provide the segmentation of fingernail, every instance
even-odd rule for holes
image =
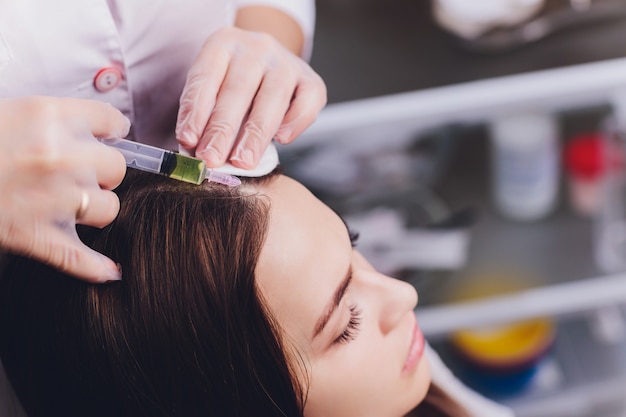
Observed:
[[[125,117],[127,123],[125,128],[125,132],[127,135],[130,130],[131,126],[131,120],[127,117]]]
[[[198,141],[196,136],[187,131],[184,131],[178,135],[178,142],[182,144],[183,146],[190,147],[196,146]]]
[[[203,150],[196,153],[196,156],[202,159],[206,162],[210,164],[217,164],[222,162],[222,155],[218,151],[218,150],[213,147],[209,145],[208,147]]]
[[[260,155],[260,151],[259,147],[261,143],[260,138],[256,133],[246,129],[237,147],[235,154],[231,157],[231,161],[238,161],[247,168],[253,168],[256,164],[258,155]]]
[[[118,134],[117,137],[123,138],[128,136],[131,126],[131,122],[129,118],[125,116],[124,117],[124,118],[126,122],[125,126],[122,129]]]
[[[275,140],[280,143],[283,144],[288,143],[291,136],[293,132],[293,128],[292,128],[288,126],[284,126],[278,130],[275,136]]]
[[[107,265],[107,269],[106,274],[103,278],[103,282],[107,283],[108,282],[116,282],[122,280],[122,268],[120,263],[114,263],[106,258],[105,262]]]
[[[250,149],[246,149],[241,146],[239,146],[235,154],[230,160],[241,162],[245,167],[252,167],[254,164],[254,153]]]

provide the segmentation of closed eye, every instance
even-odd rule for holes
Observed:
[[[346,327],[343,331],[333,342],[332,344],[347,343],[355,339],[360,329],[361,321],[361,311],[356,305],[350,306],[350,318],[348,323]]]
[[[348,229],[349,236],[351,244],[351,245],[354,249],[357,245],[359,236],[359,232],[351,229]]]

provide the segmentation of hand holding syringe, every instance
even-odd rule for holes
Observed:
[[[119,210],[119,200],[111,190],[120,184],[126,171],[123,158],[115,151],[97,141],[95,137],[123,137],[128,134],[130,121],[109,104],[93,100],[47,97],[0,98],[0,220],[0,251],[23,255],[45,263],[66,273],[93,283],[120,280],[120,272],[114,261],[83,244],[78,237],[75,224],[103,227],[114,220]]]
[[[114,147],[121,152],[125,159],[128,167],[167,176],[179,180],[196,184],[201,184],[205,179],[209,181],[232,186],[240,185],[241,181],[237,177],[208,168],[203,160],[147,145],[123,139],[109,139],[102,141],[108,145]]]

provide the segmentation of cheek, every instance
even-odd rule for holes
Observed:
[[[390,366],[389,354],[376,347],[381,344],[364,338],[358,344],[356,340],[344,345],[338,346],[335,353],[312,365],[308,399],[305,408],[305,417],[320,417],[324,416],[341,417],[366,417],[370,416],[383,417],[388,416],[390,411],[397,407],[398,401],[396,397],[404,391],[402,382],[399,374],[393,372],[394,366]]]
[[[394,336],[385,337],[371,328],[362,328],[358,338],[327,353],[322,357],[311,363],[309,393],[304,412],[305,417],[400,417],[414,408],[423,400],[430,383],[430,375],[427,357],[423,357],[412,375],[402,375],[401,371],[404,359],[402,345]]]

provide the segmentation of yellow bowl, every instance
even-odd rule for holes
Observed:
[[[533,364],[544,355],[547,350],[552,346],[555,334],[555,324],[547,318],[540,318],[506,325],[475,330],[465,330],[454,333],[451,339],[453,344],[462,355],[476,364],[488,367],[501,369],[518,368]]]

